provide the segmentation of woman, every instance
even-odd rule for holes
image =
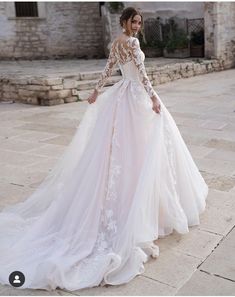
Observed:
[[[107,284],[115,285],[127,283],[137,275],[144,272],[144,264],[150,257],[157,258],[160,250],[154,241],[171,233],[175,230],[182,234],[189,233],[188,226],[199,225],[199,214],[204,210],[208,188],[189,152],[172,117],[152,87],[144,67],[144,54],[140,49],[138,39],[134,36],[142,27],[143,19],[140,13],[130,6],[124,10],[119,20],[124,32],[113,41],[108,61],[92,95],[88,99],[89,105],[72,141],[52,171],[32,195],[24,202],[4,208],[0,215],[0,284],[9,284],[9,275],[16,270],[24,273],[25,281],[20,288],[31,288],[52,290],[58,287],[70,291]],[[123,78],[96,99],[116,63],[119,64]]]

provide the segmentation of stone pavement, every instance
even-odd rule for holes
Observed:
[[[8,286],[0,286],[0,295],[172,295],[235,295],[235,184],[235,70],[232,69],[174,81],[157,87],[155,89],[174,118],[195,161],[210,187],[205,213],[201,214],[201,224],[190,228],[190,233],[183,235],[175,233],[156,241],[160,248],[160,258],[150,260],[145,266],[145,273],[138,276],[127,284],[118,286],[99,287],[70,292],[58,289],[52,292],[41,290],[25,290],[15,289]],[[87,102],[74,102],[74,103],[52,106],[36,106],[16,103],[12,104],[0,103],[0,207],[26,199],[40,183],[58,159],[72,138],[88,104]]]

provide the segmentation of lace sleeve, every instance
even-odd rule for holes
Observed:
[[[141,79],[141,80],[146,91],[150,97],[154,97],[158,98],[158,97],[152,86],[150,81],[147,75],[144,63],[142,60],[141,51],[139,41],[137,38],[133,38],[133,40],[131,40],[131,44],[130,49],[132,58],[134,62],[138,69]]]
[[[111,48],[107,62],[105,67],[102,73],[100,78],[97,83],[95,87],[95,89],[99,92],[101,91],[108,78],[111,74],[113,69],[117,62],[117,59],[115,55],[114,45],[114,41],[111,46]]]

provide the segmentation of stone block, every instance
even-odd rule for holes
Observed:
[[[46,79],[44,78],[36,77],[29,80],[30,85],[31,84],[36,85],[46,85]]]
[[[70,89],[77,88],[78,82],[75,80],[67,80],[65,79],[63,83],[64,89]]]
[[[42,99],[41,101],[41,105],[48,106],[56,105],[60,104],[64,104],[64,100],[62,99]]]
[[[36,97],[29,97],[31,98],[27,98],[25,103],[34,105],[38,105],[39,101],[38,103],[38,98]]]
[[[71,97],[71,90],[51,90],[49,91],[48,92],[48,99],[63,99],[67,97]]]
[[[35,91],[32,91],[24,89],[20,89],[18,90],[19,96],[19,97],[23,98],[24,97],[32,97],[36,95]]]
[[[46,91],[50,90],[50,86],[38,85],[27,85],[27,90],[40,91]]]
[[[60,85],[64,82],[63,81],[61,78],[48,78],[45,80],[45,84],[48,85],[52,85],[50,86],[55,85]]]
[[[78,94],[78,90],[74,89],[71,90],[73,96],[77,96]]]
[[[51,86],[51,89],[54,90],[63,90],[64,87],[62,83],[61,85],[55,85]]]
[[[20,78],[16,79],[17,78],[12,78],[11,80],[10,78],[10,83],[13,85],[27,85],[28,81],[29,83],[28,79],[24,78]]]
[[[16,86],[15,85],[7,84],[3,84],[2,89],[2,91],[10,92],[8,91],[12,92],[16,91]]]
[[[72,97],[65,98],[64,101],[65,103],[76,102],[78,98],[76,97],[78,96],[70,96]]]
[[[14,92],[3,92],[2,94],[2,98],[7,99],[18,99],[19,98],[18,93]]]

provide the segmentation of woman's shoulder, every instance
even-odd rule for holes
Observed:
[[[127,37],[123,37],[123,35],[120,35],[118,36],[114,39],[112,43],[114,44],[117,43],[122,43],[122,44],[124,43],[132,45],[135,44],[139,44],[139,39],[137,37],[131,36]]]

